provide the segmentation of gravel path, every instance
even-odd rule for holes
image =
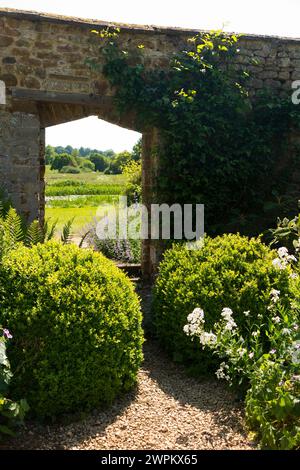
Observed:
[[[4,447],[12,449],[79,449],[100,450],[133,449],[164,450],[243,449],[254,449],[243,429],[243,408],[223,384],[214,380],[199,381],[187,377],[181,368],[171,362],[152,340],[145,344],[145,361],[139,375],[139,381],[137,389],[118,401],[108,411],[97,411],[82,421],[64,426],[40,426],[28,424],[22,434]]]

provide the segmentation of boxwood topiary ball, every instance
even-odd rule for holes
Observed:
[[[86,410],[112,402],[117,395],[128,390],[135,384],[138,369],[142,359],[142,345],[143,339],[139,300],[129,279],[113,263],[100,254],[89,250],[83,250],[73,245],[64,245],[57,242],[50,242],[30,248],[21,246],[4,257],[0,270],[0,322],[12,332],[13,338],[9,351],[9,355],[14,376],[12,383],[12,394],[15,398],[26,397],[33,413],[40,417],[48,417],[81,410]]]
[[[270,301],[269,295],[272,288],[280,289],[282,302],[288,297],[290,289],[289,275],[291,270],[278,270],[272,263],[277,254],[258,239],[245,237],[238,234],[226,234],[215,238],[206,237],[204,245],[200,250],[189,250],[183,245],[176,245],[165,253],[164,258],[160,265],[154,291],[154,301],[153,305],[157,335],[162,343],[175,359],[188,365],[190,372],[197,374],[207,371],[216,365],[210,351],[202,350],[196,338],[193,342],[182,330],[187,321],[187,315],[197,307],[203,308],[205,315],[205,328],[208,332],[213,324],[220,319],[222,308],[227,307],[233,309],[234,319],[241,329],[243,335],[247,335],[245,311],[249,311],[250,319],[258,328],[262,327],[269,312],[267,308]]]

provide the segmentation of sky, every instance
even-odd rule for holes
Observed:
[[[242,33],[248,33],[294,37],[300,38],[300,0],[249,0],[245,1],[231,0],[188,0],[184,2],[180,0],[152,0],[148,2],[141,0],[111,0],[107,1],[95,0],[74,0],[66,2],[59,0],[0,0],[0,8],[10,8],[26,10],[32,10],[57,14],[110,21],[137,24],[152,24],[164,26],[174,26],[198,29],[221,29]],[[139,138],[139,134],[110,124],[100,120],[95,117],[91,117],[79,121],[49,128],[46,134],[47,144],[64,146],[69,144],[75,147],[86,147],[102,149],[112,148],[117,152],[126,149],[130,150]]]

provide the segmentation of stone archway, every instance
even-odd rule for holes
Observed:
[[[15,205],[29,220],[44,217],[44,161],[45,127],[95,115],[109,122],[143,133],[143,201],[149,206],[154,199],[159,202],[159,195],[153,194],[158,162],[154,149],[159,143],[159,129],[137,129],[133,114],[119,115],[114,104],[114,91],[100,70],[96,72],[87,67],[85,63],[86,58],[96,58],[101,67],[101,55],[99,51],[99,38],[91,34],[90,30],[113,26],[121,28],[124,48],[144,44],[144,64],[146,68],[167,68],[171,57],[184,46],[186,39],[199,31],[155,27],[107,23],[99,21],[60,17],[32,12],[23,12],[7,9],[0,9],[0,82],[5,83],[6,93],[5,100],[2,86],[0,105],[0,185],[5,186]],[[237,66],[251,68],[253,75],[251,87],[253,92],[266,86],[284,93],[291,89],[291,82],[300,76],[300,40],[252,36],[244,36],[241,40],[241,53],[237,60]],[[155,269],[159,256],[159,249],[153,241],[145,240],[143,252],[143,273],[151,274]],[[259,62],[252,65],[253,57]]]

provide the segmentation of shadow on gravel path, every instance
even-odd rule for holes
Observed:
[[[90,450],[113,449],[181,450],[186,449],[254,449],[243,429],[243,407],[235,400],[235,396],[226,389],[225,385],[213,379],[200,381],[186,376],[183,369],[171,361],[152,339],[145,343],[145,361],[139,373],[139,381],[136,390],[117,400],[113,406],[103,411],[96,410],[81,421],[63,425],[38,425],[34,423],[27,423],[26,427],[18,437],[8,442],[0,448],[13,449],[86,449]]]

